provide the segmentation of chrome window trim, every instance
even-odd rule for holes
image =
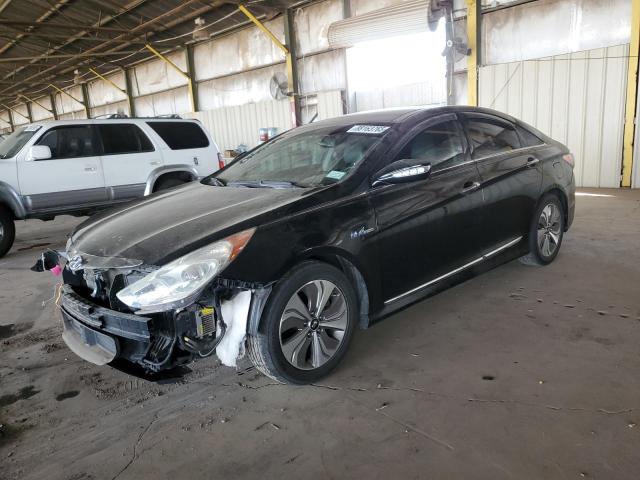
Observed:
[[[547,146],[549,146],[545,143],[537,145],[524,147],[508,151],[502,152],[478,158],[473,160],[477,162],[498,157],[503,155],[521,152],[521,151],[528,150],[541,147]]]
[[[455,269],[412,289],[388,300],[384,301],[385,305],[392,303],[409,295],[447,278],[472,266],[484,261],[498,253],[518,243],[524,237],[520,236],[515,238],[491,251],[470,262]]]

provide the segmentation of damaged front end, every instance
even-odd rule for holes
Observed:
[[[233,259],[234,245],[230,245],[229,257],[208,270],[202,264],[185,262],[183,258],[164,267],[146,266],[142,262],[114,257],[97,257],[74,251],[70,248],[65,252],[47,252],[33,269],[61,272],[63,282],[59,289],[56,304],[63,323],[63,339],[70,349],[80,357],[94,364],[103,365],[119,359],[139,365],[153,373],[216,354],[224,365],[235,366],[237,359],[243,352],[249,314],[259,314],[263,301],[255,302],[254,298],[263,300],[265,288],[260,285],[222,279],[216,274]],[[187,289],[186,284],[194,284],[197,288]],[[175,264],[181,262],[181,266],[176,270]]]

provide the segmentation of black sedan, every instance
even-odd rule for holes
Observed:
[[[65,342],[79,356],[100,365],[119,358],[154,372],[216,353],[223,363],[233,365],[245,352],[258,369],[279,382],[310,383],[327,374],[343,359],[356,328],[364,328],[416,301],[506,261],[520,257],[526,264],[544,265],[554,261],[574,214],[574,160],[566,147],[516,119],[491,110],[467,107],[389,110],[348,115],[294,129],[250,151],[210,177],[92,217],[72,233],[65,252],[60,253],[64,282],[57,302],[63,321]]]

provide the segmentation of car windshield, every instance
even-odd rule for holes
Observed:
[[[0,142],[0,159],[10,158],[16,155],[35,133],[39,129],[32,126],[26,126],[20,128]]]
[[[368,150],[378,143],[388,127],[378,126],[374,127],[349,125],[338,127],[334,126],[296,129],[281,135],[267,143],[258,147],[232,164],[219,174],[215,174],[207,180],[211,183],[258,188],[310,187],[335,183],[347,176],[363,159]]]

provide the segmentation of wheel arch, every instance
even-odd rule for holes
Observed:
[[[537,207],[542,201],[542,200],[546,195],[551,194],[555,195],[559,198],[563,208],[564,224],[565,232],[568,228],[569,218],[569,209],[568,196],[564,189],[558,185],[551,185],[543,191],[538,201]]]
[[[311,252],[299,261],[317,261],[327,263],[337,268],[344,273],[354,288],[358,297],[359,309],[359,326],[362,330],[368,328],[370,322],[369,318],[370,296],[368,284],[361,270],[357,265],[357,261],[351,257],[348,253],[338,249],[330,249]]]
[[[370,324],[369,308],[370,304],[370,289],[361,269],[357,265],[357,261],[348,253],[336,248],[326,247],[322,248],[309,250],[298,256],[289,264],[281,278],[285,276],[298,266],[305,262],[320,262],[333,266],[342,272],[353,286],[357,296],[359,307],[359,315],[358,324],[361,329],[366,329]],[[255,335],[261,327],[263,322],[262,313],[271,296],[276,281],[263,288],[254,290],[247,328],[249,334]]]
[[[186,179],[188,176],[188,181],[192,181],[199,178],[199,174],[196,169],[187,165],[167,165],[165,166],[159,167],[153,170],[147,179],[144,194],[144,196],[148,196],[155,191],[155,187],[159,181],[163,179],[176,177],[177,178]]]
[[[13,187],[4,182],[0,182],[0,206],[5,206],[13,215],[15,219],[26,219],[27,213],[20,196]]]

